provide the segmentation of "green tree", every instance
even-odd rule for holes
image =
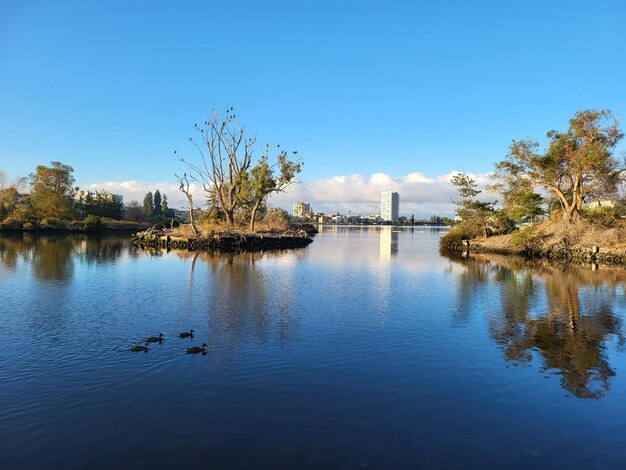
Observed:
[[[540,152],[538,143],[530,138],[512,142],[506,159],[496,164],[495,175],[499,181],[496,186],[506,191],[524,184],[532,188],[542,187],[554,194],[560,203],[563,220],[571,223],[579,219],[583,203],[592,196],[601,197],[600,192],[611,193],[618,183],[625,168],[624,163],[615,158],[613,153],[616,146],[623,136],[615,116],[608,110],[587,110],[577,112],[569,122],[569,129],[564,132],[550,131],[546,134],[549,140],[546,151]]]
[[[542,215],[546,212],[543,208],[544,198],[539,194],[533,191],[529,185],[524,183],[516,187],[507,190],[503,192],[503,209],[507,216],[512,220],[519,223],[526,219],[534,220],[538,216]]]
[[[119,220],[122,218],[124,210],[124,206],[121,200],[115,195],[104,189],[93,192],[88,192],[82,197],[80,206],[85,215],[91,215],[99,217],[105,217]]]
[[[164,194],[163,193],[161,204],[161,212],[164,217],[169,217],[168,213],[169,211],[167,196]]]
[[[254,231],[257,211],[264,206],[269,195],[273,193],[285,191],[287,188],[296,183],[295,177],[301,170],[302,162],[295,159],[290,159],[287,151],[281,151],[277,157],[276,163],[272,165],[269,162],[270,145],[266,145],[265,153],[258,162],[245,177],[245,181],[240,196],[243,205],[250,207],[249,222],[249,227],[250,231]],[[298,154],[294,150],[293,155]],[[278,171],[278,175],[274,174]]]
[[[73,168],[55,160],[49,167],[42,165],[37,166],[35,173],[30,174],[30,183],[31,187],[30,200],[33,210],[36,216],[42,218],[50,218],[67,219],[73,217],[73,203],[72,199],[75,193],[73,172]]]
[[[153,213],[153,196],[152,192],[148,191],[146,194],[144,198],[143,205],[144,210],[147,217],[152,217]]]
[[[162,198],[159,190],[157,189],[154,194],[153,203],[153,215],[156,216],[161,216],[162,214],[162,206],[161,208]]]
[[[460,173],[452,176],[452,182],[456,187],[462,199],[453,202],[458,206],[456,213],[461,218],[461,222],[460,226],[466,234],[471,237],[475,237],[481,235],[487,237],[489,224],[494,215],[494,202],[482,202],[476,198],[482,192],[477,189],[477,184],[475,180],[465,173]]]

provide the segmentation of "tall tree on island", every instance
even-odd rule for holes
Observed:
[[[153,196],[152,192],[148,191],[144,197],[143,206],[145,213],[148,218],[152,216],[153,214]]]
[[[202,126],[194,126],[200,136],[201,142],[199,143],[190,137],[189,141],[197,148],[200,156],[200,162],[196,164],[182,158],[178,158],[189,166],[191,179],[200,184],[209,197],[214,195],[226,217],[227,224],[233,227],[235,210],[240,204],[240,194],[243,188],[243,183],[252,161],[252,149],[256,142],[256,136],[247,137],[243,128],[235,120],[236,116],[230,106],[223,117],[214,109]]]
[[[161,209],[162,198],[159,190],[157,189],[154,194],[153,201],[153,215],[156,216],[161,216],[162,214],[162,207]]]
[[[541,152],[537,141],[529,138],[512,142],[506,159],[496,164],[495,175],[498,181],[494,188],[513,194],[516,187],[543,188],[552,193],[560,202],[563,220],[572,223],[579,219],[583,204],[592,197],[599,198],[604,194],[613,193],[626,168],[623,161],[618,160],[613,154],[616,146],[623,136],[615,116],[608,110],[586,110],[577,112],[569,122],[569,128],[564,133],[552,130],[547,133],[549,141],[546,149]]]
[[[272,164],[269,163],[270,146],[266,145],[265,152],[259,161],[250,171],[247,175],[241,197],[251,209],[250,216],[249,230],[254,232],[256,215],[258,210],[266,201],[270,194],[284,191],[289,187],[297,182],[295,178],[297,174],[301,171],[302,162],[294,159],[292,161],[286,151],[281,151],[277,157],[276,163]],[[291,153],[296,156],[297,151]],[[278,175],[275,174],[278,169]]]
[[[30,200],[35,215],[41,218],[49,218],[68,219],[73,216],[73,203],[72,199],[77,188],[74,187],[73,167],[54,160],[49,167],[42,165],[37,166],[35,173],[30,174],[30,183],[31,187]]]

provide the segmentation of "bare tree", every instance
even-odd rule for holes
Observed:
[[[214,109],[202,126],[194,125],[201,138],[201,143],[190,137],[189,141],[197,148],[200,156],[200,162],[196,164],[182,158],[180,160],[189,166],[191,179],[201,184],[208,197],[215,196],[225,214],[227,223],[233,227],[235,210],[241,202],[240,197],[246,173],[250,167],[252,159],[252,149],[256,141],[256,136],[246,137],[243,127],[236,122],[232,107],[229,107],[223,117]]]
[[[190,184],[187,173],[183,173],[182,176],[175,175],[179,181],[179,188],[182,193],[187,197],[189,210],[190,222],[194,235],[198,234],[197,230],[195,226],[194,213],[193,201],[192,194],[190,190]]]

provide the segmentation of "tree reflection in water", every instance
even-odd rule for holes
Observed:
[[[194,272],[200,262],[207,265],[211,273],[211,288],[207,292],[208,297],[205,301],[207,308],[208,329],[212,332],[209,344],[209,349],[213,355],[224,354],[224,361],[233,356],[249,340],[263,344],[275,339],[280,344],[285,344],[292,339],[296,331],[296,320],[294,314],[297,298],[292,286],[280,284],[292,280],[256,267],[256,263],[264,259],[287,256],[297,262],[305,257],[305,249],[282,250],[229,253],[210,251],[195,252],[182,250],[173,250],[170,254],[185,259],[190,259],[190,270],[188,280],[188,298],[192,299]]]
[[[124,253],[125,239],[118,237],[104,237],[82,234],[46,234],[15,233],[0,235],[0,265],[6,270],[15,270],[20,259],[32,266],[32,271],[35,278],[41,281],[61,281],[70,279],[74,273],[74,257],[88,263],[103,263],[115,261]]]
[[[498,289],[501,302],[499,312],[490,322],[490,335],[502,349],[506,360],[516,364],[531,363],[535,354],[542,359],[542,372],[555,369],[561,377],[561,386],[578,398],[600,398],[610,389],[610,378],[616,374],[609,364],[607,342],[615,337],[621,346],[624,342],[623,324],[619,314],[626,280],[626,272],[619,268],[603,268],[596,272],[589,267],[576,265],[560,266],[543,261],[529,261],[510,257],[478,255],[454,260],[466,267],[460,274],[460,301],[468,306],[472,294],[479,285],[488,284],[490,289]]]

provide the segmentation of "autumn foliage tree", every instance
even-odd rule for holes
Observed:
[[[560,203],[563,220],[572,223],[579,219],[583,204],[592,198],[600,198],[604,195],[613,193],[625,169],[624,162],[614,157],[614,150],[624,134],[619,130],[617,118],[608,110],[585,110],[577,112],[569,122],[569,127],[564,133],[552,130],[547,133],[549,141],[545,150],[541,151],[538,142],[532,139],[525,139],[512,142],[506,159],[496,164],[495,173],[497,180],[495,187],[505,192],[517,187],[543,188],[554,195]]]
[[[35,173],[30,174],[30,183],[31,187],[30,200],[33,210],[36,216],[42,218],[49,218],[68,219],[72,217],[73,213],[73,203],[72,199],[75,193],[73,172],[73,168],[55,160],[49,167],[42,165],[37,166]]]
[[[0,221],[2,220],[14,211],[18,204],[19,189],[24,185],[26,178],[17,178],[10,181],[2,170],[0,170]]]

